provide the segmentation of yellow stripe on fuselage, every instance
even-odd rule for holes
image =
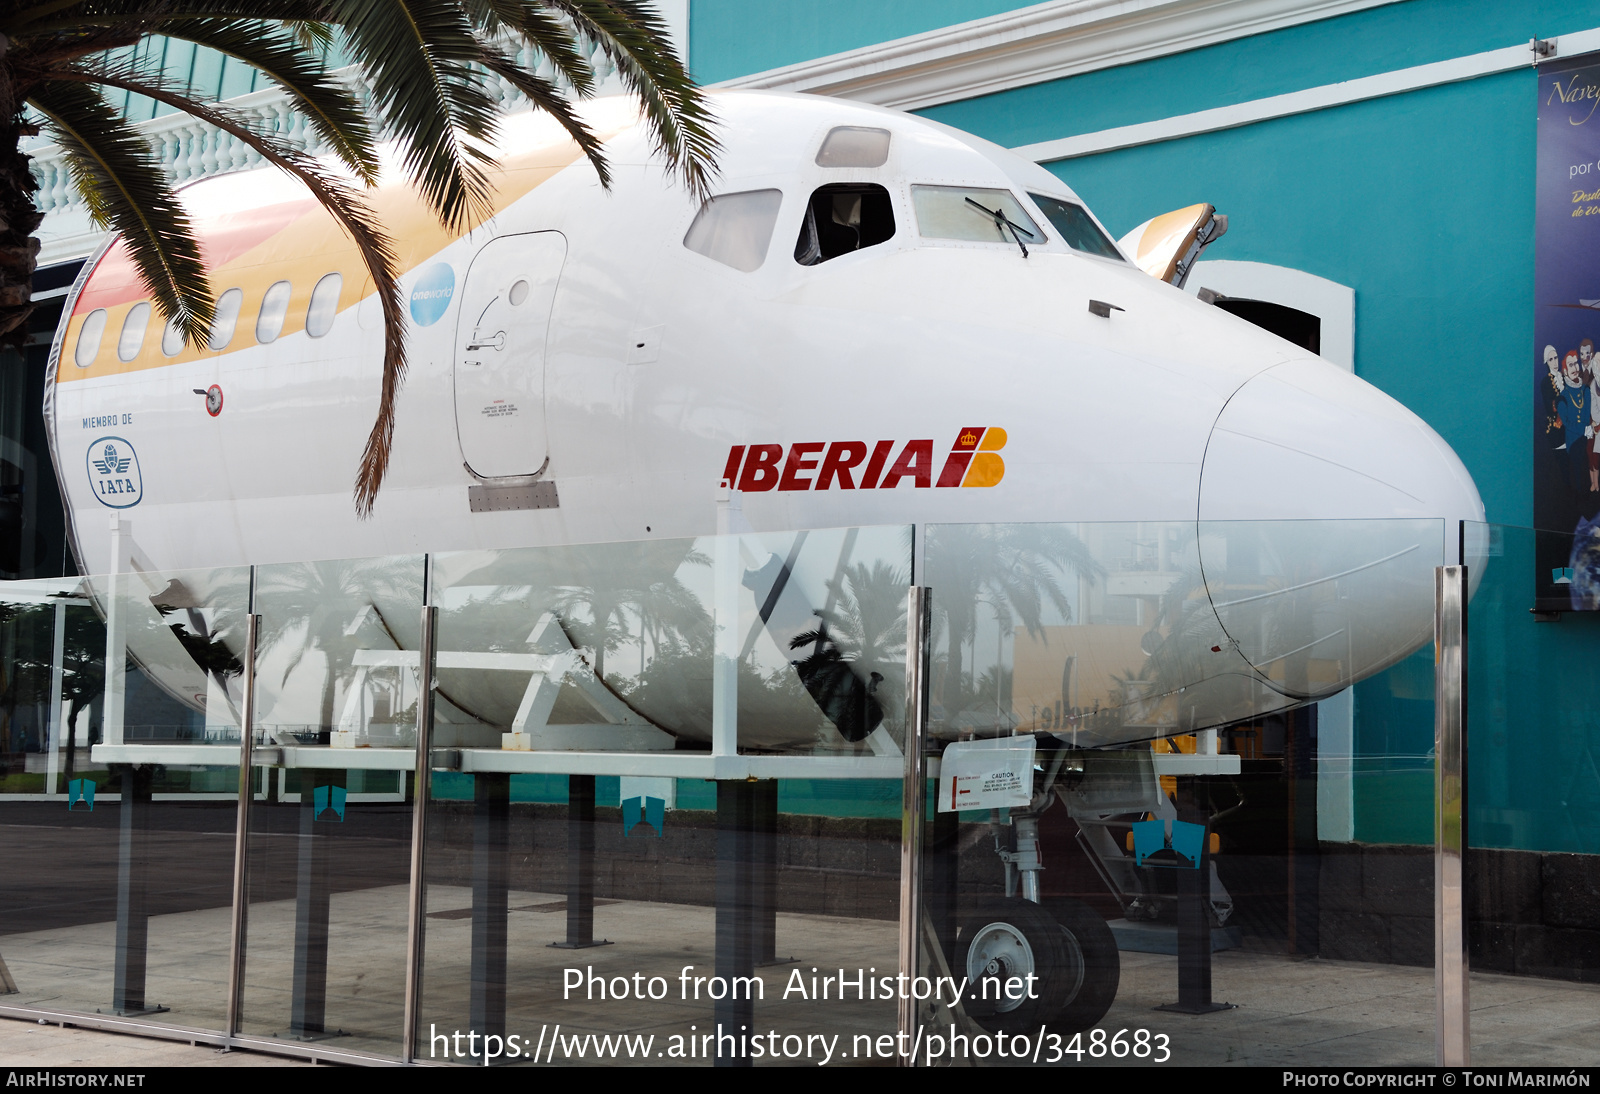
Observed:
[[[158,313],[151,315],[140,350],[130,361],[120,361],[116,345],[126,317],[138,303],[151,301],[144,288],[98,294],[96,278],[123,281],[133,275],[121,243],[110,249],[85,284],[66,330],[57,375],[58,383],[116,375],[219,357],[256,346],[255,326],[264,293],[275,282],[286,280],[292,285],[288,311],[278,340],[303,330],[311,294],[317,282],[328,273],[341,273],[343,282],[337,311],[344,313],[375,291],[357,246],[324,208],[315,204],[260,241],[208,271],[214,293],[219,297],[230,288],[242,289],[243,301],[231,341],[221,350],[186,345],[176,356],[166,356],[160,349],[165,322]],[[366,195],[369,206],[394,243],[401,277],[462,236],[445,229],[410,184],[382,185]],[[581,156],[575,143],[568,141],[505,157],[489,174],[494,200],[492,215],[500,213]],[[77,366],[75,348],[85,320],[97,307],[95,297],[118,299],[105,305],[107,320],[97,354],[87,367]],[[203,220],[196,231],[203,238],[208,227],[218,229],[227,221],[225,216]],[[216,180],[209,185],[226,185],[226,180]],[[468,224],[468,232],[482,221]]]

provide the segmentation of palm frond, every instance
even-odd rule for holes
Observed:
[[[699,89],[690,78],[667,35],[667,27],[652,8],[627,0],[549,0],[550,6],[567,16],[580,34],[594,42],[616,67],[626,89],[639,99],[658,154],[697,200],[709,196],[719,144],[714,132],[716,121]]]
[[[188,342],[197,346],[207,337],[214,315],[214,301],[191,224],[145,139],[86,82],[59,79],[34,86],[27,102],[42,115],[63,151],[76,186],[97,225],[120,232],[145,285],[163,316],[176,321]]]
[[[492,39],[508,32],[514,33],[552,63],[571,88],[574,96],[584,98],[592,94],[596,85],[593,69],[586,55],[577,47],[571,26],[553,14],[542,5],[522,0],[463,0],[463,5],[483,38]]]
[[[517,88],[534,106],[555,118],[578,145],[596,171],[603,186],[609,186],[611,175],[604,154],[603,143],[575,111],[572,105],[556,86],[544,79],[521,69],[512,59],[486,47],[479,63]]]
[[[331,28],[322,23],[305,19],[293,19],[284,21],[284,27],[296,44],[303,50],[325,56],[334,47],[334,35]]]
[[[460,4],[451,0],[328,0],[327,20],[341,25],[352,59],[361,65],[378,109],[402,147],[401,163],[424,197],[448,228],[456,232],[492,213],[491,189],[482,169],[490,158],[475,142],[491,141],[498,124],[498,105],[471,66],[481,58],[482,47]]]
[[[385,342],[379,410],[362,455],[354,490],[357,512],[362,517],[369,516],[388,467],[393,441],[395,407],[407,366],[405,339],[406,328],[393,244],[359,194],[303,151],[276,137],[255,132],[246,121],[224,107],[200,102],[171,89],[165,82],[128,79],[110,68],[80,70],[83,79],[147,96],[205,122],[245,143],[268,161],[304,184],[355,242],[376,289],[384,315]]]
[[[297,110],[304,115],[314,131],[367,186],[375,184],[380,169],[370,125],[357,97],[333,78],[321,61],[309,55],[296,41],[292,33],[281,31],[263,20],[188,18],[162,22],[161,33],[167,37],[188,41],[236,58],[265,74],[288,94]],[[304,21],[295,24],[302,29],[315,25]]]

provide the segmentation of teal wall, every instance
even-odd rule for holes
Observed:
[[[1411,407],[1457,449],[1477,483],[1491,520],[1525,524],[1532,518],[1527,359],[1532,341],[1534,82],[1531,69],[1236,129],[1047,165],[1077,191],[1117,235],[1161,211],[1204,200],[1230,215],[1230,232],[1206,257],[1257,261],[1297,268],[1356,288],[1356,372]]]
[[[1456,449],[1479,486],[1491,521],[1523,526],[1532,520],[1527,366],[1532,352],[1535,75],[1529,68],[1220,132],[1049,164],[1118,235],[1157,212],[1209,200],[1230,216],[1230,232],[1206,257],[1265,262],[1305,270],[1356,289],[1356,371],[1421,415]],[[1408,0],[1361,12],[1157,59],[929,108],[920,113],[1011,147],[1211,108],[1600,27],[1600,8],[1570,0]],[[1471,841],[1475,845],[1600,854],[1600,619],[1566,616],[1562,623],[1533,623],[1530,534],[1506,528],[1472,604],[1470,654]],[[1356,688],[1355,837],[1388,844],[1432,842],[1432,650],[1424,651]],[[704,79],[724,78],[923,30],[938,9],[961,8],[944,22],[984,15],[977,4],[931,4],[906,17],[895,4],[864,17],[830,3],[808,6],[694,2],[690,57]]]
[[[1001,13],[1030,5],[1012,0],[872,0],[871,4],[838,0],[690,0],[689,55],[693,78],[703,83],[713,83]]]

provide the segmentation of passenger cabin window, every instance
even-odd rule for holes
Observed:
[[[291,295],[291,284],[287,281],[279,281],[271,285],[264,294],[255,329],[255,336],[258,344],[267,344],[276,340],[281,332],[284,324]]]
[[[684,238],[685,248],[743,272],[755,272],[765,260],[782,199],[781,191],[774,188],[715,196],[703,205]]]
[[[139,302],[131,308],[123,323],[117,347],[119,361],[130,362],[137,357],[142,347],[152,309],[149,303]]]
[[[107,312],[103,309],[96,309],[89,314],[82,327],[74,351],[74,362],[80,368],[88,368],[97,356],[107,323]]]
[[[877,184],[828,184],[815,191],[810,199],[794,253],[796,261],[802,265],[812,266],[849,253],[886,242],[895,235],[893,208],[887,189]]]
[[[319,338],[327,334],[332,327],[336,315],[342,287],[342,274],[335,272],[324,275],[317,283],[313,289],[307,311],[305,326],[306,332],[310,337]]]
[[[815,160],[818,166],[829,168],[874,168],[883,166],[887,161],[891,135],[886,129],[852,126],[838,126],[829,131],[821,145]]]
[[[175,357],[184,349],[185,340],[176,318],[168,321],[164,330],[161,343],[161,349],[163,354],[168,357]]]
[[[1029,245],[1042,243],[1046,237],[1010,191],[998,189],[922,185],[912,187],[912,198],[920,234],[927,238]]]
[[[1100,229],[1082,206],[1059,199],[1030,192],[1029,195],[1071,248],[1078,251],[1121,261],[1125,261],[1112,242]]]
[[[207,347],[213,351],[224,350],[232,340],[242,304],[242,290],[238,288],[230,288],[219,297]]]

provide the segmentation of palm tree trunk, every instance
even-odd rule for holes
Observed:
[[[37,128],[14,121],[0,129],[0,345],[9,344],[21,352],[27,336],[27,321],[33,309],[31,301],[32,279],[40,242],[31,236],[43,220],[32,199],[39,185],[29,170],[29,157],[17,148],[22,136],[36,134]]]

